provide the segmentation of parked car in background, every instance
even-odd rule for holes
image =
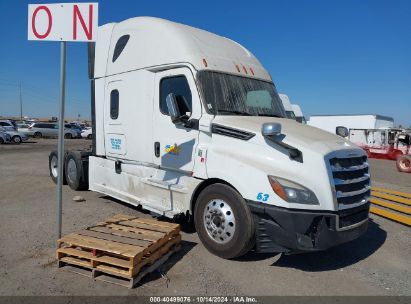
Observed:
[[[85,128],[84,130],[82,130],[81,134],[82,138],[92,139],[92,128],[90,127]]]
[[[80,127],[81,126],[79,126],[75,124],[65,124],[65,128],[68,129],[72,130],[74,132],[73,137],[76,138],[81,138],[81,131],[82,131]]]
[[[58,137],[58,124],[54,123],[37,122],[32,124],[29,128],[29,130],[33,132],[34,137],[40,138],[43,137]],[[64,134],[64,138],[70,139],[71,138],[76,138],[81,136],[81,133],[74,129],[66,128],[65,127]]]
[[[10,136],[10,140],[12,143],[19,144],[23,142],[28,140],[28,136],[21,132],[16,131],[12,130],[7,130],[6,128],[2,127],[0,127],[0,131],[5,133],[9,135]]]
[[[17,131],[17,127],[15,123],[11,120],[0,120],[0,127],[4,127],[7,130]]]
[[[18,132],[21,132],[28,136],[33,136],[33,133],[30,129],[29,131],[30,124],[22,123],[17,123],[17,128]]]
[[[9,143],[11,140],[11,136],[4,131],[3,130],[5,129],[1,129],[0,132],[0,144]]]

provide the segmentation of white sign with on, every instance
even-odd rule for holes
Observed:
[[[63,3],[59,4],[29,4],[28,9],[28,40],[63,41],[75,41],[84,42],[96,40],[98,23],[98,3]]]

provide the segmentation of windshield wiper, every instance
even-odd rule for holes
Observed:
[[[240,115],[249,116],[253,116],[253,114],[246,112],[234,110],[217,110],[217,113],[222,113],[220,112],[227,113],[231,113]]]

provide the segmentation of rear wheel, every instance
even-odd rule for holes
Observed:
[[[0,137],[0,144],[4,144],[4,139]]]
[[[86,137],[89,139],[92,139],[92,134],[90,134]]]
[[[58,155],[57,151],[52,151],[49,155],[49,173],[54,183],[57,183],[58,173]],[[63,163],[63,184],[66,185],[67,183],[65,175],[64,164],[64,160]]]
[[[42,136],[42,133],[40,132],[35,132],[34,135],[34,137],[39,138],[43,137]]]
[[[403,155],[398,158],[396,164],[397,168],[400,172],[411,173],[411,156],[407,156]]]
[[[250,210],[245,201],[238,192],[229,186],[224,184],[214,184],[204,189],[200,194],[196,202],[194,214],[196,230],[204,246],[212,253],[223,258],[229,259],[241,256],[247,253],[253,246],[255,242],[254,221]]]
[[[12,137],[12,142],[16,144],[20,144],[22,141],[21,137],[17,135]]]
[[[66,133],[64,136],[65,139],[72,139],[72,134],[70,133]]]
[[[78,151],[71,151],[66,154],[65,160],[65,171],[67,183],[71,189],[76,190],[88,190],[87,174],[84,170],[83,167],[82,154]]]

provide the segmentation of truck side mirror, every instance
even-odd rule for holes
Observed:
[[[167,95],[166,99],[166,103],[167,107],[171,120],[174,124],[183,124],[185,123],[184,118],[186,118],[186,116],[181,114],[176,97],[173,93],[171,93]]]
[[[261,132],[264,138],[279,146],[280,146],[288,151],[288,154],[290,158],[291,159],[302,163],[303,159],[302,152],[296,148],[287,144],[282,141],[282,136],[277,135],[281,135],[281,131],[282,127],[280,123],[264,123],[262,126]]]
[[[262,135],[265,137],[274,137],[281,134],[281,124],[279,123],[264,123],[262,126]]]
[[[336,134],[344,138],[348,136],[349,135],[349,131],[346,127],[342,126],[337,126],[336,129]]]

